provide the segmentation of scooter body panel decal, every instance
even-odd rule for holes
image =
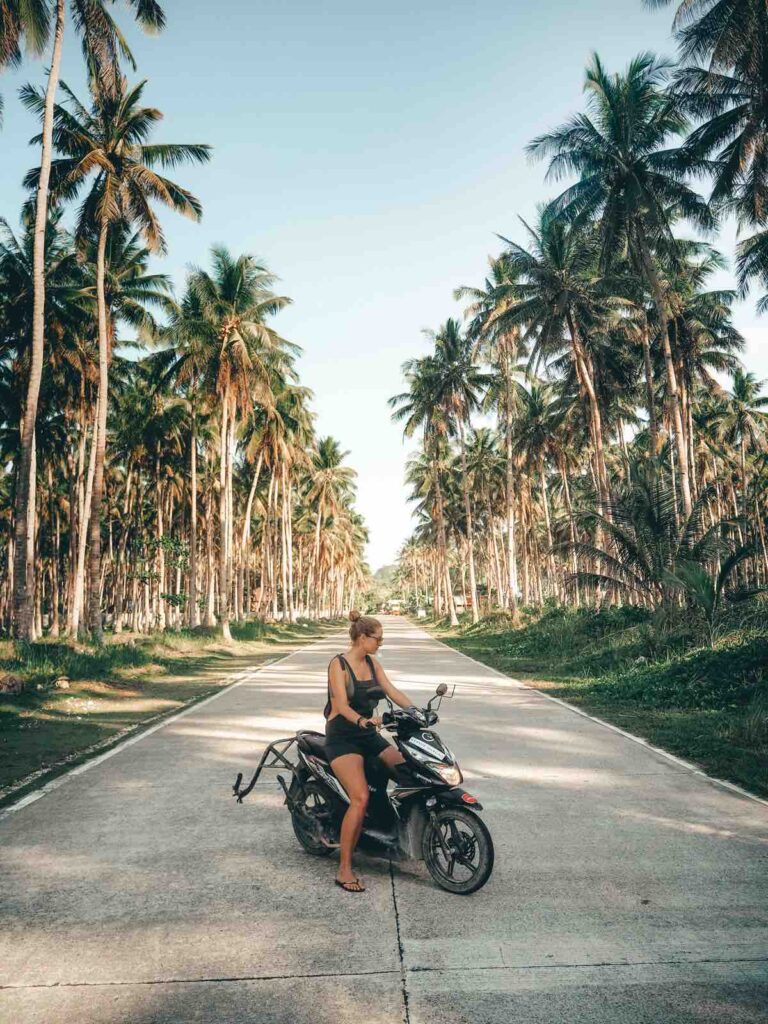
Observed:
[[[332,788],[336,794],[348,803],[349,799],[345,791],[336,777],[323,761],[312,755],[306,755],[306,760],[309,768],[316,776]]]
[[[425,742],[422,738],[414,736],[409,738],[405,745],[413,749],[415,747],[418,752],[422,752],[428,755],[432,760],[443,761],[450,759],[450,753],[442,745],[438,746]]]

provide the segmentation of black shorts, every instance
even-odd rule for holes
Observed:
[[[376,756],[391,746],[374,728],[362,729],[348,721],[341,714],[326,722],[326,737],[325,748],[328,761],[331,762],[336,758],[347,754],[356,753],[366,757]]]

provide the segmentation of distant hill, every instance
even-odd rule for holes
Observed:
[[[374,574],[374,578],[376,582],[385,585],[390,585],[393,581],[395,572],[397,568],[395,564],[391,564],[380,567]]]

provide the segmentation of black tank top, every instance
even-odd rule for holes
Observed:
[[[384,692],[378,683],[374,666],[370,656],[365,656],[371,672],[371,678],[366,680],[358,680],[351,666],[344,656],[339,653],[338,657],[345,669],[349,672],[354,688],[354,692],[348,699],[349,706],[356,712],[366,718],[371,717],[378,701],[384,696]]]

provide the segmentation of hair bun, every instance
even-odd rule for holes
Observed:
[[[349,618],[351,622],[357,622],[361,617],[360,612],[356,610],[352,610],[349,614]]]

